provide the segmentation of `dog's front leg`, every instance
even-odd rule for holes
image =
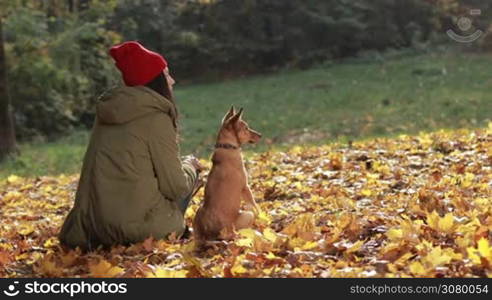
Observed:
[[[255,218],[255,214],[250,210],[246,210],[248,211],[240,211],[239,215],[235,222],[235,228],[238,229],[242,229],[252,227],[254,223]]]
[[[243,199],[247,202],[248,206],[247,204],[248,208],[250,205],[253,211],[254,211],[256,217],[259,214],[260,210],[260,209],[258,205],[254,199],[254,197],[251,190],[248,185],[246,185],[242,192]]]

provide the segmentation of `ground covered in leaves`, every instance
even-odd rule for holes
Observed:
[[[0,277],[291,277],[492,277],[492,123],[488,129],[449,131],[339,145],[335,144],[318,147],[295,147],[286,152],[272,152],[257,154],[247,159],[252,188],[262,211],[254,228],[239,231],[234,240],[219,243],[205,251],[196,252],[192,238],[182,241],[147,240],[127,247],[120,246],[83,254],[76,250],[67,251],[60,248],[56,235],[73,202],[78,176],[45,177],[26,179],[13,175],[0,184]],[[187,222],[191,222],[202,196],[200,192],[187,212]]]

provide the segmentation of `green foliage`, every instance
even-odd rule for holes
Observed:
[[[40,135],[50,138],[57,136],[80,124],[81,117],[93,109],[93,100],[97,94],[108,88],[116,77],[111,63],[106,54],[109,46],[120,40],[119,35],[106,29],[104,25],[104,16],[97,17],[96,9],[103,11],[95,5],[94,8],[78,14],[59,16],[50,16],[42,10],[22,7],[18,7],[7,17],[6,28],[7,48],[11,97],[14,108],[18,135],[23,138],[29,138]]]

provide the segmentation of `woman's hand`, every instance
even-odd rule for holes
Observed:
[[[205,168],[200,162],[197,158],[192,155],[188,156],[187,156],[184,161],[188,163],[194,167],[196,169],[197,173],[199,173],[205,169]]]
[[[205,168],[200,162],[197,158],[193,157],[190,162],[195,169],[196,169],[198,173],[202,172]]]

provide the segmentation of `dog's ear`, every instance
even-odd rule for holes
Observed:
[[[234,123],[241,119],[243,112],[243,108],[240,108],[238,112],[231,118],[229,118],[231,119],[227,122],[232,124]]]
[[[222,120],[222,124],[225,124],[233,115],[234,117],[235,111],[235,109],[233,105],[232,105],[230,109],[223,118]]]

